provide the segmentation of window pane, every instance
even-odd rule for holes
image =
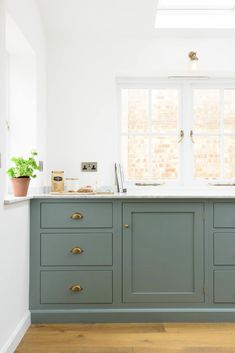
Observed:
[[[127,148],[128,152],[127,159],[127,163],[128,179],[133,180],[142,180],[148,177],[148,138],[144,136],[130,136],[123,139],[127,140]]]
[[[227,133],[231,132],[235,132],[235,90],[225,90],[224,93],[224,131]]]
[[[171,137],[157,138],[157,137],[152,139],[152,174],[153,178],[160,179],[175,179],[178,177],[179,157],[179,146],[177,142],[177,137]]]
[[[193,130],[198,133],[202,132],[205,133],[215,133],[219,131],[220,123],[220,91],[216,89],[198,89],[194,91],[194,125]]]
[[[178,113],[179,107],[178,90],[170,90],[164,89],[162,90],[153,90],[152,93],[152,131],[155,132],[169,132],[169,131],[173,132],[177,130],[178,126]]]
[[[194,174],[195,178],[200,179],[212,179],[220,177],[220,160],[219,141],[219,137],[203,137],[195,136],[194,139],[195,142],[194,147],[194,161],[195,165],[194,170]]]
[[[228,136],[224,138],[224,177],[229,179],[230,178],[235,178],[235,137],[228,137]]]
[[[128,90],[122,90],[122,110],[123,114],[122,119],[122,128],[123,132],[146,132],[148,128],[148,105],[149,107],[148,98],[148,90],[134,89]]]

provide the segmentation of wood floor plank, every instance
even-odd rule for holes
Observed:
[[[20,347],[14,352],[19,353],[53,353],[57,352],[62,353],[132,353],[134,352],[132,348],[119,347],[117,348],[97,347],[78,347],[74,348],[68,347],[61,347],[58,349],[53,349],[40,347],[26,348]]]
[[[32,325],[27,332],[16,351],[18,353],[235,353],[235,324],[226,323],[220,324],[207,324],[167,323],[165,324],[58,324]]]

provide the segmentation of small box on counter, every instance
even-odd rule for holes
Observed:
[[[54,192],[63,192],[64,190],[64,171],[52,171],[51,176],[51,191]]]

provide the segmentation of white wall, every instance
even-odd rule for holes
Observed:
[[[6,2],[7,11],[13,19],[29,43],[36,56],[37,68],[36,77],[37,75],[37,125],[37,144],[35,147],[39,154],[39,159],[46,162],[46,156],[47,152],[46,147],[46,127],[47,123],[46,118],[46,47],[44,29],[36,0],[23,0],[19,1],[15,0],[5,0]],[[44,186],[45,182],[45,174],[39,174],[37,180],[37,185],[40,187]],[[46,170],[46,163],[45,168]]]
[[[3,166],[0,169],[0,329],[0,353],[13,352],[15,344],[29,323],[28,297],[29,277],[29,203],[26,202],[9,206],[3,206],[6,179],[5,175],[6,133],[5,127],[6,113],[6,71],[5,33],[5,10],[4,1],[0,0],[0,110],[0,151],[2,155]],[[38,73],[40,80],[38,84],[38,148],[41,157],[45,158],[45,62],[45,46],[42,29],[36,6],[32,0],[9,0],[6,5],[8,10],[16,22],[23,30],[25,35],[32,44],[36,53],[38,61]]]
[[[83,183],[93,182],[97,179],[100,184],[113,184],[113,163],[119,158],[118,137],[119,123],[117,109],[117,95],[115,78],[119,76],[157,76],[162,73],[172,74],[189,68],[187,55],[190,50],[198,51],[201,69],[205,70],[226,71],[235,71],[235,38],[205,36],[201,32],[199,37],[187,35],[184,39],[178,35],[166,36],[111,36],[107,33],[102,35],[70,34],[60,36],[52,35],[49,43],[48,66],[48,102],[49,106],[48,155],[48,170],[58,169],[65,171],[68,177],[81,176]],[[89,178],[89,174],[80,174],[80,161],[98,161],[98,173]],[[102,17],[98,19],[102,23]]]
[[[3,207],[1,197],[0,220],[1,218],[0,227],[0,298],[0,353],[13,352],[15,340],[24,333],[30,321],[28,292],[29,286],[29,202]]]
[[[37,141],[36,130],[37,114],[36,101],[37,103],[36,84],[37,80],[36,73],[36,59],[34,54],[27,55],[27,54],[21,55],[13,53],[8,55],[8,118],[10,129],[8,132],[9,136],[9,147],[8,158],[19,155],[19,152],[23,157],[28,157],[31,150],[36,149]]]

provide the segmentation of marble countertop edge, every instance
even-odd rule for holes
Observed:
[[[28,201],[32,199],[97,199],[235,199],[235,187],[227,187],[225,188],[201,190],[189,189],[185,189],[177,190],[171,189],[148,191],[144,190],[140,191],[132,191],[125,193],[104,194],[82,195],[77,195],[73,194],[69,195],[41,194],[35,194],[29,195],[25,197],[15,197],[11,195],[4,197],[4,204],[7,205]]]

